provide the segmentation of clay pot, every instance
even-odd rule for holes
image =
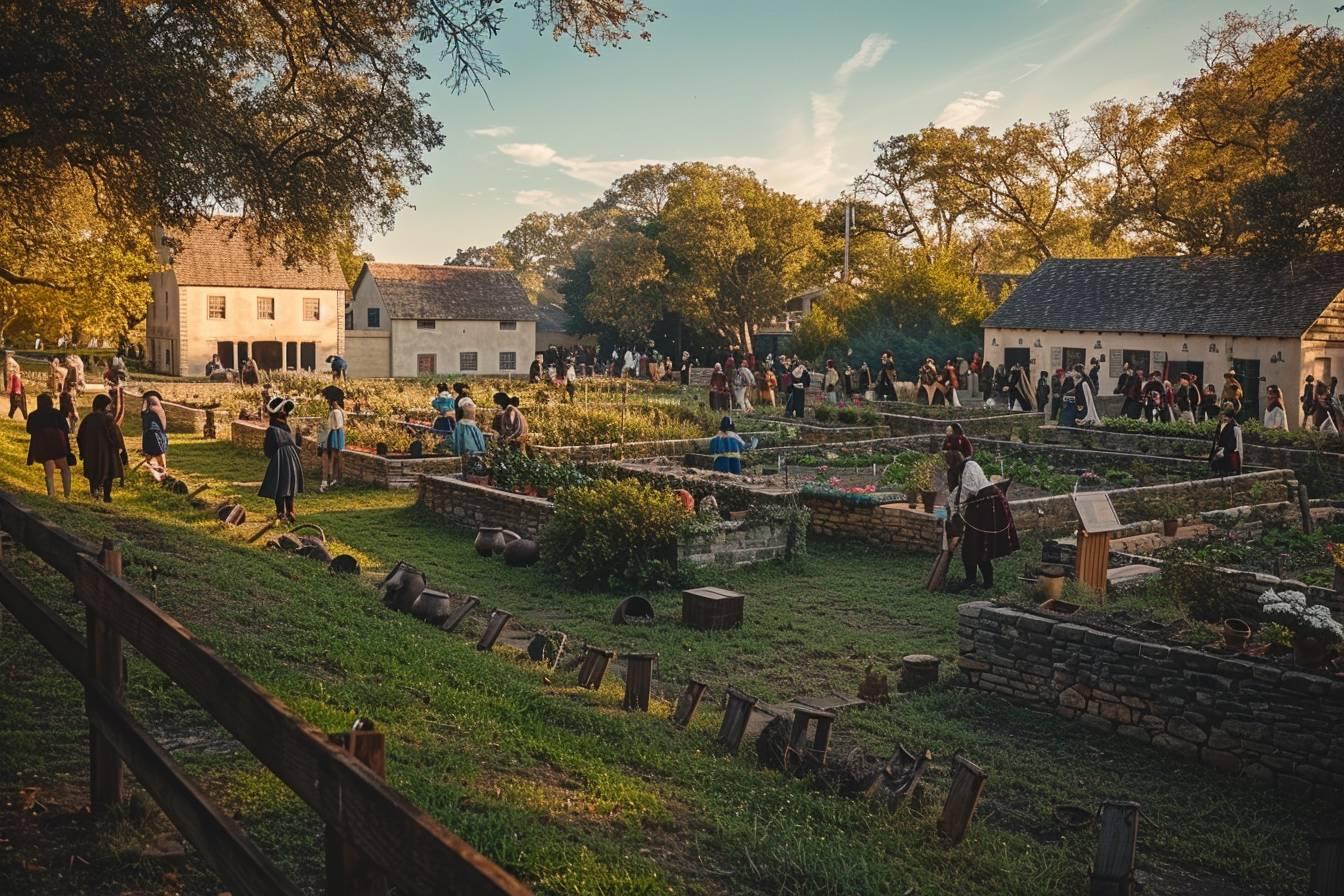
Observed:
[[[512,542],[505,547],[503,554],[504,561],[508,566],[518,568],[535,565],[539,559],[539,546],[536,541],[529,539],[519,539]]]
[[[1061,597],[1066,578],[1064,571],[1056,567],[1042,569],[1038,581],[1042,596],[1046,602],[1058,601]]]
[[[400,560],[378,587],[383,593],[383,602],[385,606],[400,612],[409,612],[415,600],[428,585],[427,578],[419,570]]]
[[[674,493],[679,499],[687,512],[694,513],[695,509],[695,499],[691,492],[685,489],[679,489]]]
[[[1317,669],[1325,663],[1327,652],[1327,643],[1320,637],[1297,632],[1293,639],[1293,654],[1295,664],[1300,667],[1310,669]]]
[[[612,619],[612,624],[639,624],[652,623],[655,617],[653,606],[646,598],[636,596],[623,599],[617,606]]]
[[[348,554],[342,554],[334,557],[328,566],[329,571],[336,573],[349,574],[358,574],[360,570],[358,562],[354,557]]]
[[[503,554],[508,545],[520,540],[521,536],[510,530],[500,529],[498,539],[493,542],[492,547],[493,554],[498,556]]]
[[[932,514],[934,509],[934,504],[936,497],[936,492],[930,491],[920,491],[920,498],[923,506],[924,512]]]
[[[1251,635],[1251,627],[1246,621],[1236,618],[1229,618],[1224,620],[1223,627],[1223,637],[1225,646],[1230,649],[1238,651],[1243,650]]]
[[[1163,533],[1165,537],[1176,537],[1179,526],[1179,520],[1173,519],[1167,519],[1163,521]]]
[[[451,601],[447,595],[429,590],[424,590],[416,597],[410,608],[410,613],[417,618],[435,625],[441,624],[452,612]]]
[[[480,527],[473,543],[474,548],[480,556],[488,557],[495,553],[502,552],[505,545],[501,527]]]

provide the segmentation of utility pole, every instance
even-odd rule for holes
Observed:
[[[849,284],[850,280],[849,272],[850,266],[850,248],[851,232],[854,220],[854,208],[852,203],[847,201],[845,206],[844,229],[844,252],[843,275],[842,279],[845,284]]]

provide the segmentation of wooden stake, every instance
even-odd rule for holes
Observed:
[[[953,780],[938,825],[938,833],[949,845],[955,845],[963,839],[971,822],[987,777],[984,771],[963,757],[957,755],[954,759]]]
[[[124,706],[125,686],[122,639],[92,607],[86,607],[86,641],[90,674],[112,702],[119,706]],[[90,791],[92,812],[97,815],[115,807],[124,799],[124,779],[122,762],[113,745],[90,724]],[[121,577],[123,569],[122,552],[118,543],[105,538],[100,555],[100,562],[113,576]]]
[[[332,827],[328,826],[325,831],[327,896],[385,896],[389,885],[383,870],[374,864],[366,854],[342,840]],[[331,740],[370,768],[378,778],[385,778],[385,743],[383,733],[368,727],[330,736]]]

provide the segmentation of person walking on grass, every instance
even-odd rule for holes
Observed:
[[[70,498],[71,476],[70,462],[73,457],[70,451],[70,429],[68,421],[56,410],[52,396],[46,392],[38,395],[36,402],[36,410],[27,418],[26,429],[30,437],[27,459],[27,464],[41,463],[44,468],[47,497],[55,497],[55,470],[60,470],[64,498]]]
[[[76,436],[76,441],[85,476],[89,483],[90,496],[96,501],[100,499],[105,503],[111,503],[113,480],[124,476],[128,460],[125,443],[121,430],[108,412],[111,402],[105,394],[94,397],[91,412],[80,422]]]
[[[12,419],[17,410],[25,421],[28,417],[27,402],[20,367],[12,353],[7,352],[5,358],[5,375],[10,403],[8,417]]]
[[[342,453],[346,444],[345,415],[343,405],[344,395],[338,387],[328,387],[328,391],[324,393],[328,403],[329,412],[319,431],[318,451],[322,462],[322,481],[319,488],[319,492],[325,493],[328,488],[337,486],[343,473],[342,464]]]
[[[299,452],[303,436],[292,433],[288,423],[288,415],[293,412],[296,403],[282,396],[274,396],[267,406],[269,425],[264,436],[263,451],[268,460],[268,466],[259,492],[260,496],[274,499],[277,520],[294,522],[296,518],[294,510],[294,497],[303,491],[303,471]]]
[[[66,370],[58,356],[50,356],[47,380],[47,391],[54,396],[59,396],[64,384],[66,375]]]
[[[160,394],[155,390],[148,390],[142,396],[143,405],[140,415],[142,438],[141,453],[147,459],[146,467],[155,481],[162,481],[167,472],[166,456],[168,445],[166,417],[162,404]],[[108,414],[116,421],[111,404],[109,404]]]

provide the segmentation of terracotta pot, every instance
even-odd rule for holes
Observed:
[[[503,554],[507,546],[516,541],[520,540],[521,536],[510,530],[504,529],[496,530],[498,535],[492,546],[493,554],[497,556]]]
[[[1246,621],[1236,618],[1229,618],[1224,620],[1223,627],[1223,637],[1225,646],[1233,650],[1243,650],[1251,635],[1250,625]]]
[[[537,542],[529,539],[520,539],[510,543],[504,550],[503,557],[506,564],[511,567],[525,567],[534,565],[539,560],[539,547]]]
[[[1328,646],[1325,640],[1317,636],[1300,633],[1296,633],[1293,640],[1293,654],[1295,664],[1302,668],[1313,669],[1320,668],[1325,662]]]
[[[1081,609],[1080,605],[1069,602],[1056,598],[1052,598],[1042,603],[1039,608],[1046,611],[1062,615],[1071,615],[1077,612]]]
[[[1041,593],[1046,602],[1059,601],[1067,577],[1061,572],[1055,573],[1047,573],[1043,571],[1038,580]]]
[[[1175,537],[1179,527],[1179,520],[1173,519],[1167,519],[1163,521],[1163,532],[1165,537]]]
[[[691,492],[685,489],[678,489],[675,493],[685,509],[692,514],[695,510],[695,499]]]
[[[475,549],[480,556],[487,557],[503,551],[505,544],[500,527],[480,527],[473,543]]]

